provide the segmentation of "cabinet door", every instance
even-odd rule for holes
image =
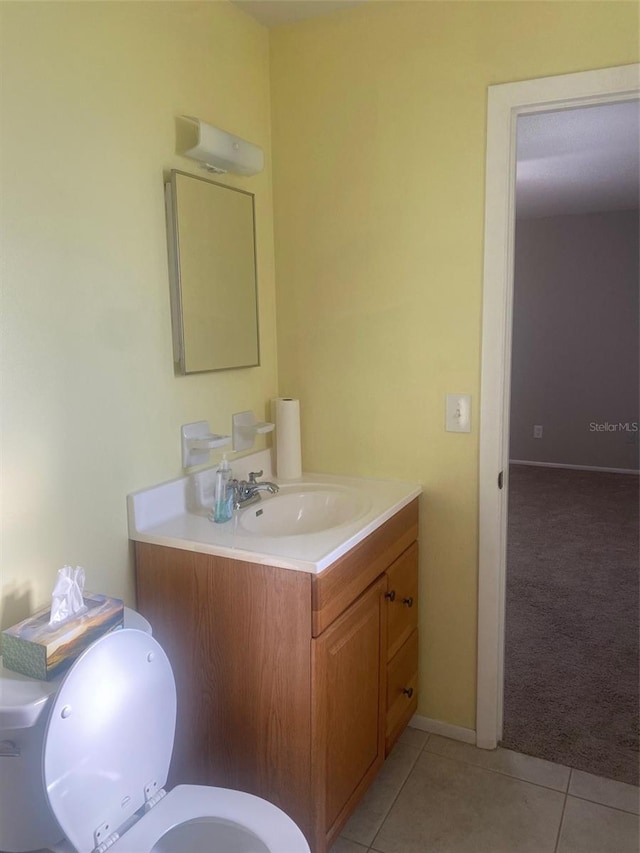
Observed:
[[[384,723],[386,652],[382,645],[386,633],[384,599],[386,579],[381,578],[366,591],[326,630],[312,642],[313,692],[312,740],[316,814],[316,849],[321,850],[335,838],[344,822],[378,770],[384,758]]]

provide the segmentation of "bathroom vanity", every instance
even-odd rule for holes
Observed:
[[[260,550],[252,554],[242,533],[230,544],[228,528],[208,522],[197,504],[187,507],[199,487],[185,485],[187,513],[166,514],[161,524],[142,523],[156,520],[133,506],[136,496],[130,496],[130,528],[135,544],[138,605],[170,659],[177,683],[178,720],[170,784],[185,782],[237,788],[264,797],[284,809],[302,829],[315,853],[326,853],[416,709],[418,661],[418,487],[392,482],[385,508],[382,501],[383,481],[361,481],[316,476],[295,486],[303,496],[338,489],[379,488],[380,495],[363,499],[360,517],[334,526],[333,539],[340,543],[319,559],[312,547],[327,548],[326,532],[271,537],[272,556],[264,551],[268,537],[260,530]],[[195,535],[208,529],[210,541],[180,540],[179,531]],[[261,501],[266,517],[269,503],[278,496]],[[256,515],[260,507],[242,511]]]

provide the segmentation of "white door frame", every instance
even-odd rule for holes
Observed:
[[[478,747],[494,749],[502,735],[505,577],[508,479],[514,236],[515,228],[515,149],[517,116],[525,114],[627,100],[640,97],[640,63],[598,70],[490,86],[488,91],[484,267],[481,383],[479,501],[478,655],[476,737]],[[498,489],[498,475],[503,470],[504,488]]]

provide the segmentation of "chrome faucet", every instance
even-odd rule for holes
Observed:
[[[257,478],[263,476],[263,471],[249,473],[249,481],[233,479],[229,483],[229,487],[233,489],[233,501],[234,509],[240,509],[252,504],[260,500],[260,491],[266,491],[275,495],[279,490],[279,486],[272,482],[257,482]]]

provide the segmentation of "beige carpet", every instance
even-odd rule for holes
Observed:
[[[510,482],[506,604],[504,724],[503,746],[621,781],[638,785],[639,659],[639,477],[629,475],[554,469],[511,465]]]

